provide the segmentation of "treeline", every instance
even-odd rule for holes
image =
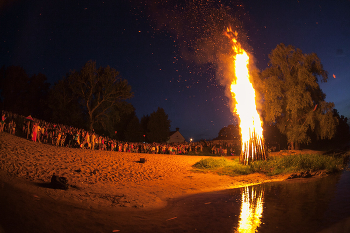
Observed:
[[[268,67],[261,71],[251,67],[250,80],[253,84],[258,101],[258,105],[263,123],[264,131],[264,136],[268,145],[277,144],[281,145],[282,149],[300,149],[300,146],[318,148],[331,145],[346,145],[349,141],[349,126],[347,123],[347,118],[339,115],[338,111],[334,107],[334,103],[326,101],[326,95],[319,86],[319,82],[327,82],[328,75],[316,53],[304,54],[301,50],[289,45],[279,44],[269,55],[269,60]],[[238,130],[233,127],[225,129],[222,129],[219,135],[227,132],[234,132]],[[226,67],[230,67],[229,63]]]
[[[88,61],[80,71],[71,71],[64,77],[56,83],[51,85],[44,74],[39,73],[29,77],[25,70],[19,66],[11,66],[7,67],[3,66],[0,70],[0,109],[26,116],[30,115],[36,118],[55,123],[73,126],[95,132],[117,140],[138,142],[142,141],[151,142],[165,142],[169,137],[171,122],[168,117],[163,108],[160,107],[149,115],[144,116],[139,120],[135,112],[135,108],[127,100],[133,97],[131,87],[126,80],[121,78],[118,71],[110,67],[96,67],[96,62],[92,61]]]
[[[269,54],[269,60],[268,67],[261,71],[254,71],[251,76],[253,84],[256,90],[256,94],[261,102],[261,114],[265,125],[271,126],[271,129],[276,129],[286,138],[289,149],[299,149],[301,145],[312,145],[317,142],[328,141],[337,138],[337,134],[341,128],[348,132],[347,119],[340,116],[334,108],[334,103],[326,101],[326,95],[319,86],[319,82],[327,82],[328,75],[316,53],[304,54],[301,50],[290,45],[287,46],[281,43]]]
[[[121,78],[118,72],[110,66],[96,68],[96,62],[89,61],[78,71],[72,71],[52,86],[47,81],[46,75],[38,74],[29,78],[24,69],[16,66],[2,67],[0,71],[0,102],[2,109],[23,115],[32,115],[37,118],[53,122],[85,129],[117,140],[128,141],[165,142],[168,138],[170,131],[170,121],[165,111],[161,108],[149,115],[143,117],[139,120],[135,113],[135,109],[127,100],[133,97],[130,86],[126,80]],[[307,146],[324,146],[330,143],[342,145],[349,142],[349,126],[346,117],[340,115],[334,107],[334,103],[326,101],[326,96],[319,86],[319,82],[328,82],[328,73],[324,70],[320,60],[316,54],[304,54],[301,50],[289,45],[279,44],[269,55],[269,66],[264,70],[251,70],[250,79],[255,89],[263,122],[266,141],[272,144],[278,139],[280,145],[287,144],[286,148],[299,149],[300,145]],[[219,133],[219,138],[232,134],[237,135],[237,128],[224,128]],[[230,67],[230,62],[226,67]]]
[[[337,121],[338,123],[335,130],[334,136],[330,139],[323,139],[317,138],[316,134],[310,131],[308,132],[311,139],[309,144],[303,144],[304,149],[326,150],[335,148],[340,149],[349,144],[350,140],[350,128],[348,118],[340,115],[337,109],[333,109],[333,116]],[[263,127],[263,133],[265,141],[266,147],[269,151],[277,151],[281,150],[288,149],[289,146],[287,136],[280,132],[276,124],[269,124],[266,122],[264,122]],[[219,132],[216,140],[235,140],[240,142],[240,130],[238,125],[231,124],[222,128]]]

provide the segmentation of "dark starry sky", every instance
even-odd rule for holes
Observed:
[[[123,0],[62,0],[58,1],[36,0],[27,1],[19,0],[6,1],[0,0],[0,64],[5,66],[14,65],[22,66],[29,75],[44,73],[51,84],[55,83],[71,70],[79,70],[89,60],[95,60],[98,66],[110,66],[118,70],[123,78],[127,79],[134,93],[134,98],[130,100],[134,107],[139,118],[163,107],[171,122],[171,131],[178,127],[186,139],[211,139],[217,136],[220,129],[237,121],[229,109],[229,99],[225,95],[221,58],[229,46],[222,31],[229,25],[238,31],[243,45],[251,54],[257,68],[262,69],[266,68],[268,61],[268,54],[280,43],[292,45],[306,53],[316,52],[329,76],[328,82],[320,84],[326,95],[326,100],[334,103],[340,114],[350,118],[350,13],[350,0],[309,1],[295,0],[280,1],[276,0],[225,1],[183,0],[179,1]]]

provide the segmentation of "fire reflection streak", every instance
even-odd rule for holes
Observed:
[[[262,189],[258,190],[254,186],[246,187],[242,190],[242,200],[240,216],[239,224],[238,228],[232,232],[239,233],[252,233],[256,232],[261,223],[261,219],[263,212],[263,200],[264,192]]]

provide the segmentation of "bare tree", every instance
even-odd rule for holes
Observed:
[[[131,87],[126,80],[121,78],[118,72],[113,68],[108,67],[110,66],[104,67],[96,68],[96,62],[92,61],[88,61],[79,72],[75,71],[71,71],[68,77],[70,89],[75,93],[79,100],[79,102],[88,115],[89,127],[91,131],[94,129],[94,125],[98,123],[102,125],[109,125],[105,123],[109,120],[111,114],[127,99],[133,97],[133,93],[131,91]]]

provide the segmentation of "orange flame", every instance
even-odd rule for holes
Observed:
[[[255,155],[260,152],[263,152],[263,135],[262,122],[256,109],[255,94],[255,90],[250,80],[248,67],[249,63],[249,56],[237,40],[238,33],[234,32],[230,29],[228,29],[226,34],[232,41],[232,48],[236,54],[233,57],[233,67],[236,78],[232,80],[230,89],[232,96],[236,103],[234,109],[235,113],[239,116],[242,141],[242,150],[241,154],[245,156],[244,160],[246,164],[250,161],[255,159]]]

